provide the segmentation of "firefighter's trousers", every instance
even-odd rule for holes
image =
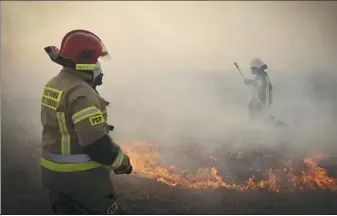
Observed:
[[[60,193],[50,191],[50,196],[52,208],[55,214],[79,215],[80,214],[111,215],[115,215],[113,214],[120,215],[127,214],[126,210],[122,206],[118,204],[114,195],[112,194],[100,195],[102,196],[87,194],[58,194]]]

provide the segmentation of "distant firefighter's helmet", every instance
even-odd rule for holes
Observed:
[[[268,68],[268,67],[261,59],[256,57],[257,58],[253,58],[250,63],[249,65],[250,69],[256,68],[257,69],[261,69],[263,70]]]

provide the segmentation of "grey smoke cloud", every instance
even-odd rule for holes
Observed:
[[[110,122],[116,126],[115,137],[119,140],[148,139],[158,143],[177,144],[182,137],[208,138],[224,138],[236,133],[242,135],[249,126],[247,122],[247,107],[250,97],[249,89],[244,86],[240,77],[233,66],[233,62],[237,61],[248,77],[248,64],[251,57],[259,56],[269,65],[271,78],[275,87],[272,113],[296,126],[302,144],[314,139],[318,142],[333,142],[337,139],[332,131],[337,127],[331,119],[337,115],[332,112],[336,100],[331,96],[323,102],[311,93],[312,86],[319,85],[317,79],[312,80],[312,74],[316,74],[322,83],[316,92],[335,92],[337,88],[335,70],[337,56],[336,41],[337,36],[336,17],[337,6],[336,2],[233,2],[229,1],[203,2],[98,2],[94,1],[84,2],[18,2],[1,2],[1,63],[3,100],[8,104],[26,98],[18,112],[25,112],[16,120],[30,126],[35,125],[33,133],[39,136],[39,97],[44,83],[59,71],[60,67],[52,63],[43,51],[44,47],[48,45],[60,46],[61,38],[70,30],[80,28],[91,30],[101,37],[113,58],[111,62],[102,62],[105,75],[104,84],[99,90],[104,97],[112,103],[109,112]]]

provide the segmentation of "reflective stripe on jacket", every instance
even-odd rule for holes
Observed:
[[[78,191],[83,189],[83,187],[93,190],[99,186],[106,190],[112,186],[109,177],[110,171],[101,164],[91,160],[82,150],[83,145],[87,145],[98,139],[108,131],[106,105],[106,101],[98,95],[96,91],[86,82],[87,75],[81,72],[65,68],[57,75],[48,82],[44,87],[41,101],[41,122],[43,127],[42,136],[42,144],[41,161],[42,171],[42,181],[45,187],[54,190],[63,190],[67,191],[72,190]],[[82,108],[73,113],[72,104],[81,97],[90,102],[90,106]],[[117,166],[123,158],[124,154],[120,150],[121,154],[115,159],[114,165]],[[77,127],[77,132],[74,127]]]

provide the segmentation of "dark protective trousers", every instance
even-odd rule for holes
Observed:
[[[251,100],[248,106],[249,114],[250,118],[254,119],[263,115],[265,111],[265,110],[260,103],[257,103],[252,100]]]
[[[54,214],[67,215],[86,215],[90,214],[99,215],[123,215],[127,214],[126,209],[122,208],[116,201],[114,194],[109,194],[101,196],[94,195],[90,196],[90,194],[86,195],[80,194],[76,195],[72,194],[59,194],[54,192],[50,192],[50,198],[52,207]]]
[[[255,101],[250,101],[248,108],[249,112],[249,115],[251,119],[264,118],[264,115],[266,111],[263,106],[259,103],[253,102]],[[271,115],[268,115],[266,120],[271,123],[277,126],[287,126],[285,125],[287,124],[282,121],[275,119],[275,117]]]

